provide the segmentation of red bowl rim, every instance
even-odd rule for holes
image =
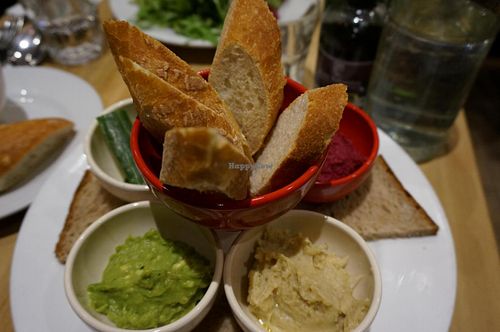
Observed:
[[[287,185],[279,189],[272,192],[243,200],[232,200],[228,199],[227,203],[213,205],[212,209],[222,210],[229,209],[234,209],[233,204],[238,208],[255,207],[264,205],[278,200],[287,196],[291,193],[296,191],[307,183],[312,177],[318,173],[326,155],[315,164],[309,167],[303,174]],[[139,137],[140,130],[143,128],[138,116],[133,124],[131,135],[130,144],[133,157],[140,171],[149,183],[154,186],[157,191],[164,192],[163,185],[157,176],[149,168],[143,158],[139,148],[138,140],[133,137]],[[287,85],[300,94],[304,93],[307,89],[299,83],[287,77]],[[200,75],[207,75],[210,70],[206,69],[199,72]]]
[[[345,107],[355,112],[368,124],[373,141],[373,145],[369,155],[362,165],[358,169],[352,173],[342,177],[328,181],[323,181],[321,182],[316,180],[315,186],[341,186],[356,179],[360,177],[371,168],[375,160],[378,155],[379,145],[379,139],[377,127],[373,120],[367,113],[357,106],[353,104],[349,103]]]

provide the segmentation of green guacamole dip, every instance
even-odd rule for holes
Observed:
[[[211,280],[212,270],[208,261],[192,248],[183,243],[171,241],[163,239],[157,230],[151,230],[141,237],[129,237],[124,244],[117,247],[103,273],[101,282],[89,285],[87,290],[90,304],[97,312],[104,314],[119,327],[133,329],[145,329],[152,328],[167,324],[178,319],[190,311],[203,296]]]

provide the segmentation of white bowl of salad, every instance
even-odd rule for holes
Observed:
[[[84,145],[84,149],[91,172],[96,176],[103,188],[115,196],[127,202],[132,202],[155,199],[137,168],[131,154],[129,141],[131,126],[137,114],[132,99],[129,98],[118,102],[106,108],[91,126],[85,139]]]
[[[207,0],[203,1],[193,0],[154,0],[144,1],[134,0],[130,1],[116,0],[109,0],[110,8],[114,18],[121,20],[126,20],[138,26],[144,31],[154,38],[169,45],[190,47],[206,49],[212,49],[216,47],[230,2],[229,0]],[[284,0],[267,0],[272,11],[278,16],[278,11]],[[292,7],[312,0],[287,0],[292,3]]]

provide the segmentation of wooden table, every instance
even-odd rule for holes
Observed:
[[[441,201],[449,221],[455,244],[458,274],[457,292],[455,309],[450,330],[455,331],[500,331],[500,267],[499,254],[492,228],[470,138],[470,134],[463,112],[461,112],[452,128],[458,139],[457,145],[448,154],[421,165],[423,171],[430,181]],[[77,67],[63,67],[49,63],[45,65],[66,70],[83,78],[97,90],[105,107],[130,95],[116,69],[112,56],[107,50],[100,58],[86,65]],[[13,331],[9,300],[9,283],[11,262],[16,240],[25,210],[0,220],[0,331]],[[197,69],[205,67],[209,64],[213,55],[212,51],[203,51],[177,48],[173,48],[174,52],[190,63]],[[308,68],[314,68],[315,55],[314,46],[308,60]],[[105,1],[101,9],[101,17],[111,17]],[[310,81],[310,71],[306,82]]]

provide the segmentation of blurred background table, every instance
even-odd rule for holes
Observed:
[[[444,156],[419,165],[433,186],[445,210],[455,243],[458,279],[455,310],[449,331],[500,331],[500,267],[499,254],[476,161],[476,157],[465,115],[462,111],[453,127],[459,141],[454,149]],[[100,96],[105,107],[130,95],[117,70],[110,52],[106,50],[100,58],[83,66],[73,67],[58,66],[47,61],[44,65],[68,71],[82,78],[92,85]],[[9,287],[10,269],[17,236],[26,210],[0,220],[0,331],[13,332],[13,327],[9,302]],[[189,62],[196,69],[205,68],[210,64],[214,51],[183,48],[172,48],[179,56]],[[317,38],[316,33],[308,60],[305,84],[311,86],[312,70],[315,66]],[[100,8],[102,18],[112,17],[105,0]],[[404,305],[412,306],[411,302]]]

